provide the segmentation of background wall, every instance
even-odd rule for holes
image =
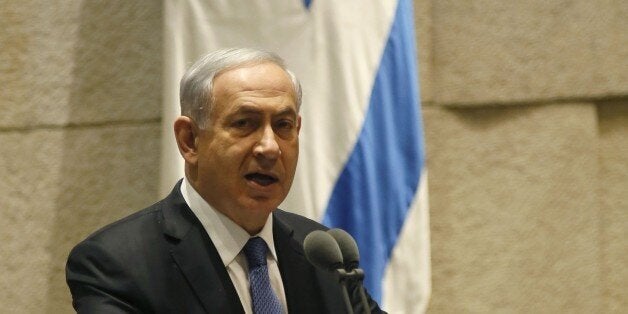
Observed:
[[[628,309],[628,153],[628,1],[454,1],[416,1],[419,34],[429,178],[432,249],[433,292],[429,313],[475,312],[556,313],[626,313]]]
[[[621,313],[628,310],[628,190],[628,2],[619,0],[527,1],[486,1],[416,0],[415,5],[428,162],[431,218],[433,289],[429,313],[473,312]],[[0,1],[0,178],[0,274],[0,308],[10,313],[70,313],[70,296],[64,281],[64,262],[71,247],[99,226],[157,201],[161,109],[162,13],[161,1]]]
[[[0,256],[0,308],[2,313],[71,313],[69,292],[65,283],[64,268],[69,249],[96,228],[156,201],[159,176],[162,42],[161,35],[161,1],[0,1],[0,174]]]

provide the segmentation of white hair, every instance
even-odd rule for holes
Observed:
[[[286,67],[283,59],[274,53],[266,51],[247,48],[230,48],[215,51],[205,55],[188,68],[180,82],[180,97],[181,115],[187,116],[191,118],[198,124],[200,128],[206,128],[209,120],[209,116],[213,106],[213,81],[216,76],[225,71],[243,66],[259,64],[269,62],[276,64],[284,70],[288,75],[291,81],[296,99],[297,112],[300,109],[302,94],[300,82],[292,72]]]

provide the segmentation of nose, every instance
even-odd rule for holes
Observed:
[[[279,145],[276,139],[276,135],[273,130],[271,126],[265,126],[261,132],[261,136],[258,142],[255,146],[253,152],[255,157],[261,158],[269,160],[274,160],[278,159],[281,154],[281,149],[280,151]]]

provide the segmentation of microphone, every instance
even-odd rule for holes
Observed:
[[[362,283],[364,277],[364,273],[362,269],[358,268],[359,262],[359,250],[357,244],[351,235],[342,229],[335,228],[324,232],[320,230],[316,230],[308,234],[304,241],[304,249],[307,259],[316,267],[335,273],[340,284],[341,284],[345,303],[348,313],[353,314],[353,307],[348,296],[347,282],[352,281],[357,282],[362,305],[365,313],[371,314],[370,309]]]
[[[306,236],[303,244],[306,257],[314,266],[330,272],[334,272],[338,275],[338,279],[342,287],[343,298],[348,314],[354,314],[353,309],[349,297],[346,284],[346,272],[343,268],[343,259],[341,251],[338,244],[330,234],[320,230],[315,230]]]
[[[359,250],[356,241],[349,233],[342,229],[335,228],[327,230],[327,231],[336,241],[342,253],[344,267],[347,272],[346,275],[348,279],[354,280],[357,282],[362,305],[365,313],[371,314],[366,295],[362,282],[364,278],[364,271],[358,267],[359,265]]]
[[[360,256],[359,255],[359,250],[356,242],[350,234],[344,230],[337,228],[332,229],[328,229],[327,233],[332,236],[337,243],[341,251],[345,270],[349,272],[357,268],[358,268]]]
[[[343,267],[343,259],[341,251],[338,244],[332,236],[320,230],[317,230],[310,233],[305,237],[304,244],[304,249],[307,259],[315,266],[328,271],[334,271]]]

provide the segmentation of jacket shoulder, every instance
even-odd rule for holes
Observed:
[[[274,215],[277,220],[285,225],[289,228],[294,232],[293,237],[302,243],[306,236],[311,232],[317,230],[321,230],[325,231],[329,229],[329,228],[322,224],[304,216],[279,209],[274,211]]]
[[[129,240],[129,237],[134,238],[135,234],[145,236],[147,229],[155,229],[162,217],[161,210],[163,200],[152,205],[113,222],[95,231],[84,239],[82,242],[100,242],[104,244],[111,242],[117,242],[121,240]]]

